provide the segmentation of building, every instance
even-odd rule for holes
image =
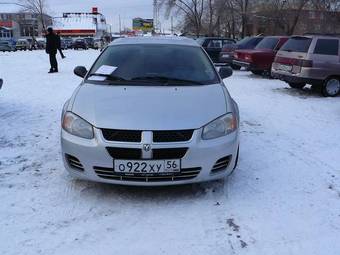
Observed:
[[[20,38],[24,38],[41,37],[44,33],[44,27],[50,26],[52,23],[52,18],[47,15],[43,15],[42,19],[38,14],[26,12],[19,13],[0,13],[0,39],[14,39],[16,40]]]
[[[340,34],[340,12],[320,10],[303,10],[299,13],[295,10],[283,10],[280,16],[276,14],[261,12],[255,12],[251,14],[247,24],[247,28],[246,30],[248,35],[256,35],[260,34],[269,35],[278,35],[293,34],[300,35],[308,33],[315,34],[321,33],[324,34]],[[295,20],[296,16],[299,19]],[[294,26],[294,21],[297,24]]]
[[[62,17],[53,18],[53,24],[54,30],[62,36],[75,37],[96,37],[98,38],[106,36],[108,33],[108,26],[104,15],[98,12],[98,8],[92,7],[92,12],[88,13],[63,13]]]

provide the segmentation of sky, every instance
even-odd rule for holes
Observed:
[[[63,12],[90,12],[92,7],[98,7],[100,13],[104,14],[106,18],[108,23],[112,25],[112,31],[119,31],[119,14],[121,18],[122,27],[132,27],[132,20],[134,17],[151,18],[153,17],[153,0],[102,0],[93,1],[89,0],[46,0],[48,5],[49,15],[56,17],[61,16]],[[0,5],[0,12],[5,11],[9,12],[16,11],[20,8],[14,5]],[[170,21],[165,19],[162,14],[160,15],[162,27],[163,29],[170,30]],[[16,2],[11,0],[0,0],[0,2]]]

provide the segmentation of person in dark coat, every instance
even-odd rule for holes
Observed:
[[[58,65],[56,57],[57,52],[58,48],[58,40],[57,35],[56,35],[51,27],[50,26],[47,30],[46,41],[46,53],[49,54],[50,63],[51,67],[49,73],[59,72],[58,71]]]
[[[61,46],[61,39],[59,33],[59,32],[55,35],[57,36],[58,50],[63,60],[65,57],[62,51]]]

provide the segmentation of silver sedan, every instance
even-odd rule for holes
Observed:
[[[228,93],[222,79],[229,77],[232,73],[231,68],[223,67],[217,70],[204,50],[193,40],[185,38],[173,38],[152,37],[148,38],[132,38],[118,39],[106,48],[89,70],[81,66],[75,68],[74,73],[84,79],[70,99],[65,103],[62,114],[61,144],[65,168],[73,176],[84,179],[115,184],[155,186],[156,185],[171,185],[201,182],[225,178],[235,169],[238,160],[239,146],[239,117],[238,106]]]

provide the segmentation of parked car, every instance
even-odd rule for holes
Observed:
[[[87,50],[88,48],[88,46],[85,39],[76,39],[73,44],[73,49],[77,49],[75,50],[82,49]]]
[[[237,42],[233,39],[220,37],[201,37],[203,38],[198,38],[197,41],[205,50],[208,54],[214,63],[217,63],[219,60],[219,56],[223,46],[227,44],[234,44]]]
[[[94,49],[102,49],[104,45],[103,39],[95,39],[94,42]]]
[[[37,39],[37,48],[40,49],[45,49],[46,47],[46,41],[43,39]]]
[[[1,41],[0,39],[0,51],[4,52],[9,51],[16,51],[16,49],[15,45],[14,45],[9,41]]]
[[[0,90],[2,87],[3,83],[3,79],[0,78]]]
[[[84,38],[87,44],[88,48],[94,48],[94,38],[92,37],[87,37],[85,38]]]
[[[65,40],[63,39],[61,39],[60,42],[61,49],[63,50],[67,49],[67,45]]]
[[[218,72],[205,52],[194,40],[186,38],[168,38],[141,37],[119,39],[110,44],[97,59],[89,71],[84,67],[76,67],[74,73],[84,79],[73,95],[64,106],[62,114],[61,147],[65,167],[72,176],[93,181],[117,184],[154,186],[193,183],[221,179],[231,174],[237,164],[239,143],[239,113],[237,104],[230,96],[222,79],[232,75],[231,67],[221,67]]]
[[[239,41],[235,44],[225,44],[222,48],[221,52],[220,53],[219,62],[229,64],[234,70],[238,70],[242,67],[233,64],[235,50],[242,49],[254,49],[257,45],[263,38],[262,36],[258,36],[254,37],[246,37]]]
[[[72,38],[63,38],[65,45],[66,49],[71,49],[73,46],[73,42]]]
[[[293,88],[301,89],[307,84],[309,84],[321,91],[324,96],[337,96],[340,92],[340,37],[320,36],[294,36],[286,42],[277,54],[272,67],[272,76],[285,81]]]
[[[26,39],[18,39],[18,41],[16,43],[16,49],[18,50],[22,50],[26,51],[27,50],[31,50],[31,46],[28,40]]]
[[[261,40],[254,49],[235,50],[233,64],[238,66],[243,67],[257,75],[265,73],[270,74],[273,61],[277,52],[282,46],[290,37],[284,36],[269,36]]]

